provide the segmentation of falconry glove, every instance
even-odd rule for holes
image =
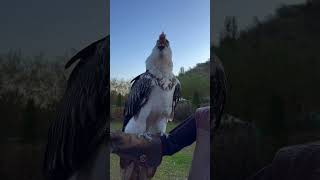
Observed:
[[[150,167],[155,167],[159,166],[162,160],[162,147],[160,137],[155,135],[150,136],[153,138],[146,138],[142,136],[132,134],[128,134],[121,132],[111,132],[110,135],[111,153],[114,153],[125,159],[133,161],[143,166]],[[122,166],[126,166],[126,164],[122,164]]]

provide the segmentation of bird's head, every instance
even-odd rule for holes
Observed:
[[[153,49],[151,54],[148,58],[146,62],[147,68],[147,70],[155,69],[156,68],[160,71],[167,73],[172,72],[172,53],[169,42],[166,37],[166,35],[162,32],[156,42],[156,44]]]
[[[167,40],[166,35],[162,32],[159,37],[156,43],[155,47],[154,47],[151,55],[155,58],[158,58],[159,60],[163,59],[162,60],[170,59],[171,61],[172,54],[169,41]]]
[[[166,35],[162,32],[160,35],[158,40],[157,41],[156,46],[161,52],[164,48],[168,48],[169,46],[169,42],[166,38]]]

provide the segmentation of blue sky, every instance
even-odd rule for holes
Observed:
[[[196,65],[197,63],[206,61],[210,56],[210,0],[164,0],[160,1],[148,0],[140,0],[136,1],[130,0],[110,0],[110,11],[111,59],[110,58],[111,78],[130,79],[145,71],[145,61],[151,52],[160,33],[164,31],[170,43],[173,53],[174,74],[177,74],[182,66],[187,69]]]

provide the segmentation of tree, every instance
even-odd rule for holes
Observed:
[[[33,99],[29,99],[27,102],[26,109],[25,107],[24,120],[25,120],[24,125],[24,133],[23,138],[27,140],[28,141],[34,141],[35,137],[35,133],[36,111],[35,103]]]
[[[192,103],[195,108],[198,108],[200,105],[200,99],[199,94],[196,90],[193,95]]]
[[[234,15],[231,19],[231,28],[232,26],[231,31],[231,37],[232,39],[236,39],[238,34],[238,28],[237,21]]]
[[[238,35],[238,28],[237,21],[235,16],[228,16],[225,18],[224,27],[223,33],[221,37],[222,38],[221,41],[228,39],[229,40],[233,40],[237,39]]]
[[[119,93],[117,96],[117,105],[116,103],[117,107],[122,107],[122,95]]]
[[[183,75],[185,72],[184,67],[180,67],[179,75]]]

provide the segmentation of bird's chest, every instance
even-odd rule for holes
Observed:
[[[152,111],[156,111],[161,113],[164,116],[169,116],[172,110],[172,105],[174,89],[173,87],[171,90],[163,90],[161,87],[157,86],[156,86],[152,92],[150,96],[150,104]]]
[[[146,106],[146,110],[148,110],[147,114],[145,118],[146,126],[146,131],[150,133],[157,133],[162,132],[160,133],[165,133],[166,127],[167,122],[170,121],[171,116],[173,108],[172,106],[173,98],[173,90],[164,90],[160,87],[156,87],[153,91],[150,97],[149,103]]]
[[[155,81],[154,85],[146,103],[141,109],[138,114],[133,117],[129,122],[126,127],[125,132],[128,133],[139,133],[148,132],[153,134],[156,133],[165,133],[166,127],[168,121],[172,120],[173,102],[173,96],[176,84],[171,84],[167,82],[163,82],[163,85]]]

